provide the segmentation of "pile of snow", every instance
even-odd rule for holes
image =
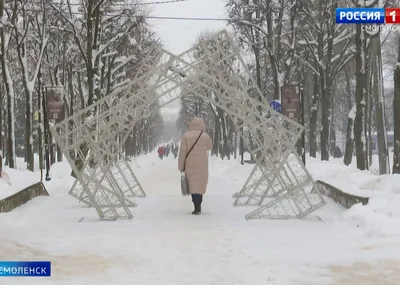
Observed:
[[[383,197],[374,197],[370,199],[368,205],[356,204],[352,208],[345,212],[346,219],[358,227],[363,228],[368,236],[383,237],[396,235],[400,235],[400,194]]]
[[[356,168],[354,164],[346,167],[341,159],[334,159],[328,162],[322,162],[317,159],[311,158],[307,159],[307,166],[314,179],[323,181],[332,185],[347,193],[364,197],[370,197],[368,205],[357,204],[344,213],[345,219],[356,226],[364,230],[368,236],[374,236],[378,237],[385,236],[400,235],[400,175],[376,175],[378,167],[376,164],[378,158],[374,157],[372,166],[369,171],[361,171]]]
[[[351,209],[346,212],[346,216],[349,220],[354,221],[357,225],[364,229],[369,236],[381,236],[400,235],[400,175],[386,175],[368,178],[369,180],[360,181],[359,186],[360,190],[374,193],[369,200],[368,204],[364,206],[360,204],[354,205]]]
[[[400,194],[400,175],[396,174],[398,175],[389,175],[375,176],[364,182],[362,180],[360,184],[360,189],[369,190],[373,190],[375,194],[376,193],[380,193],[384,195],[387,194],[389,195],[394,194]]]
[[[0,182],[3,183],[8,183],[6,184],[10,185],[12,184],[9,176],[4,170],[0,169]]]
[[[36,172],[30,172],[23,170],[17,170],[5,168],[4,172],[6,172],[9,178],[4,179],[0,178],[0,199],[3,199],[16,193],[31,185],[36,183],[40,181],[40,173]]]
[[[344,165],[342,159],[332,159],[329,161],[321,161],[318,159],[308,157],[306,165],[315,180],[320,180],[330,184],[338,188],[347,193],[364,197],[373,197],[396,193],[400,194],[400,175],[377,175],[377,160],[375,156],[373,159],[373,163],[371,166],[369,171],[362,171],[356,168],[356,166],[354,162],[349,166]]]
[[[35,172],[26,171],[26,163],[23,158],[17,158],[16,163],[18,169],[11,169],[7,166],[3,166],[3,172],[7,174],[0,179],[0,199],[3,199],[7,197],[11,196],[16,193],[31,185],[40,182],[40,174],[38,162],[38,157],[39,156],[35,155]]]
[[[365,197],[369,197],[376,194],[374,189],[361,189],[361,183],[369,180],[376,177],[370,173],[366,171],[361,171],[356,168],[345,166],[342,161],[338,160],[325,161],[321,161],[317,159],[312,158],[308,158],[306,162],[307,167],[314,179],[323,181],[336,187],[347,193],[359,196]]]

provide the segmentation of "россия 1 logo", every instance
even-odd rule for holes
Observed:
[[[400,8],[340,8],[336,8],[336,23],[339,24],[400,24]]]

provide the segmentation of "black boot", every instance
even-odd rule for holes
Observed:
[[[191,213],[194,215],[199,215],[201,212],[201,207],[198,202],[199,201],[193,202],[194,204],[194,211]]]
[[[202,195],[198,194],[192,194],[192,201],[194,205],[194,210],[191,214],[198,215],[202,212],[201,211]]]

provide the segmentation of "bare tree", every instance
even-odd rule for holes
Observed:
[[[83,107],[89,106],[97,100],[106,95],[116,92],[121,92],[125,89],[129,88],[130,75],[133,73],[126,69],[130,63],[140,61],[134,54],[128,54],[129,50],[126,46],[126,40],[132,44],[133,43],[132,34],[134,31],[139,32],[139,26],[144,25],[145,21],[144,17],[139,17],[137,9],[133,6],[128,9],[121,9],[115,8],[113,0],[84,0],[79,5],[83,12],[81,16],[77,18],[73,11],[77,4],[67,0],[66,3],[66,9],[62,9],[54,4],[50,3],[51,7],[62,17],[66,24],[64,30],[71,35],[78,50],[80,58],[83,62],[84,78],[81,72],[77,74],[77,84]],[[81,151],[86,154],[88,150],[86,145],[81,145]],[[76,161],[77,165],[83,165],[82,161]],[[121,50],[125,50],[125,54],[121,55]],[[92,112],[97,112],[101,110],[92,110]],[[125,46],[121,45],[125,40]],[[138,33],[142,36],[145,33]],[[118,1],[120,5],[122,1]]]
[[[18,4],[17,0],[15,0],[11,10],[6,10],[5,11],[4,0],[0,0],[0,16],[1,24],[0,22],[1,44],[1,59],[2,75],[5,86],[7,102],[7,163],[10,168],[16,168],[15,143],[15,111],[14,104],[15,96],[14,87],[9,65],[10,63],[10,47],[9,49],[11,38],[13,33],[12,24],[18,16],[19,12],[17,3]],[[4,13],[6,11],[7,20],[5,20]]]
[[[336,25],[334,18],[335,10],[339,4],[339,0],[321,1],[310,2],[302,7],[302,13],[305,17],[305,25],[308,29],[301,29],[302,39],[299,43],[304,45],[308,48],[311,59],[311,63],[302,61],[314,70],[314,94],[312,100],[312,104],[310,122],[310,155],[315,157],[316,153],[316,140],[317,116],[319,108],[319,102],[322,103],[320,140],[321,144],[321,160],[329,160],[330,153],[329,148],[333,109],[333,90],[338,76],[346,65],[352,60],[354,53],[352,45],[354,33],[351,27],[347,25]]]
[[[41,65],[48,38],[46,27],[45,1],[42,1],[41,6],[41,14],[31,15],[28,13],[25,5],[20,8],[20,13],[18,17],[12,18],[14,21],[10,23],[14,26],[17,52],[22,74],[23,84],[25,92],[26,107],[25,118],[25,138],[26,150],[27,170],[34,171],[33,137],[32,119],[33,115],[32,109],[33,107],[33,94],[38,75]],[[35,53],[36,46],[38,51]],[[35,26],[38,30],[34,30]]]
[[[258,84],[261,90],[265,90],[269,78],[266,82],[262,82],[262,73],[266,78],[270,69],[273,85],[273,99],[281,100],[281,87],[290,83],[295,69],[295,51],[297,43],[297,38],[299,7],[299,1],[294,0],[272,1],[240,1],[228,0],[227,5],[229,8],[229,16],[232,20],[231,23],[235,29],[238,37],[241,42],[251,47],[255,57],[255,65]],[[268,62],[268,64],[263,64],[263,62]],[[264,49],[265,54],[261,53]],[[261,70],[262,66],[264,71]]]
[[[367,139],[364,126],[365,126],[365,106],[368,87],[367,69],[369,61],[367,47],[367,36],[361,25],[357,23],[356,28],[355,42],[356,48],[355,62],[356,68],[356,114],[354,124],[354,137],[356,150],[357,168],[364,171],[368,166],[366,148],[365,149]],[[363,0],[356,3],[357,7],[368,7],[366,0]]]
[[[356,114],[356,106],[353,102],[352,98],[353,94],[351,82],[351,69],[354,64],[346,66],[344,70],[346,97],[347,95],[347,100],[346,104],[350,110],[347,117],[347,123],[346,142],[344,160],[344,165],[350,165],[352,161],[354,150],[354,122]]]

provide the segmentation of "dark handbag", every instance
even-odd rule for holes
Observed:
[[[201,136],[203,132],[202,130],[200,134],[191,148],[187,153],[185,157],[184,164],[181,177],[181,187],[182,195],[185,196],[189,195],[190,194],[188,184],[185,173],[185,167],[186,159],[197,143]]]

